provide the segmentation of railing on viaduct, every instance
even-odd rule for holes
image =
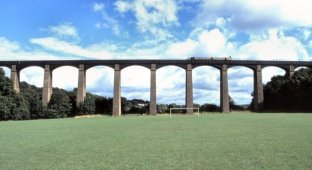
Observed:
[[[77,95],[77,105],[84,102],[86,95],[86,70],[96,66],[107,66],[114,69],[114,90],[112,114],[115,116],[121,115],[121,70],[126,67],[135,65],[149,68],[151,73],[150,86],[150,114],[157,114],[156,99],[156,70],[162,67],[172,65],[180,67],[186,70],[186,98],[185,105],[189,108],[193,107],[193,96],[192,73],[192,69],[201,66],[211,66],[220,70],[220,101],[222,112],[229,112],[228,77],[227,72],[228,68],[236,66],[243,66],[252,69],[254,73],[254,109],[257,111],[262,111],[264,99],[263,94],[262,69],[269,66],[273,66],[281,68],[286,71],[286,74],[290,77],[294,74],[294,70],[298,67],[305,67],[312,68],[312,61],[273,61],[251,60],[212,60],[208,59],[204,60],[196,60],[188,59],[186,60],[56,60],[34,61],[27,60],[23,61],[0,61],[0,66],[11,68],[11,78],[14,89],[18,92],[20,91],[19,86],[19,74],[22,69],[32,66],[38,66],[44,69],[44,79],[42,95],[42,101],[47,104],[50,100],[52,93],[52,71],[57,68],[63,66],[72,66],[79,69]],[[188,113],[192,113],[192,110],[188,110]]]

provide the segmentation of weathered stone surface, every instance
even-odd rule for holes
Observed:
[[[49,65],[45,65],[44,72],[44,79],[43,86],[42,97],[42,101],[44,104],[48,104],[51,98],[52,92],[52,70],[51,72],[50,67]]]
[[[150,114],[153,115],[157,114],[157,110],[156,93],[156,66],[155,64],[151,64],[151,73],[150,90]]]
[[[84,64],[80,64],[79,67],[78,80],[77,97],[77,106],[78,106],[84,102],[86,95],[86,72]]]
[[[220,94],[221,92],[220,97],[221,102],[220,103],[221,107],[221,111],[224,112],[230,112],[229,102],[228,85],[228,80],[227,69],[227,65],[225,64],[223,64],[221,70],[221,78],[220,83],[221,85]]]
[[[294,76],[295,69],[293,65],[289,65],[286,73],[289,77],[290,78],[292,78],[293,74]]]
[[[263,92],[262,75],[262,67],[261,65],[257,65],[255,70],[254,71],[254,109],[255,111],[259,111],[263,110],[264,98]]]
[[[193,108],[193,93],[192,76],[192,66],[191,64],[187,64],[186,73],[186,107],[189,108]],[[191,109],[187,109],[187,114],[192,114],[193,112],[193,110]]]
[[[113,116],[120,116],[121,114],[121,73],[120,66],[119,64],[115,64],[114,79],[114,89],[113,106]]]
[[[19,76],[20,78],[20,71],[18,70],[16,65],[12,65],[11,68],[11,80],[13,85],[13,89],[18,93],[20,93],[20,89],[19,82],[20,84],[19,80],[20,82]]]

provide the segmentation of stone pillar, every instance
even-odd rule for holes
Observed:
[[[11,68],[11,80],[13,85],[13,89],[18,93],[20,93],[19,80],[20,73],[19,70],[18,70],[16,65],[12,65]]]
[[[254,110],[257,111],[261,111],[263,108],[264,100],[263,91],[262,74],[262,67],[261,65],[257,65],[255,70],[254,71]]]
[[[78,106],[84,102],[86,95],[86,72],[84,64],[79,64],[79,75],[78,80],[77,97],[77,103],[76,105]]]
[[[227,67],[227,66],[225,63],[223,66],[222,64],[222,67],[220,71],[221,71],[221,78],[220,82],[221,86],[220,93],[220,98],[221,102],[220,100],[221,110],[223,112],[230,112],[229,102],[228,85]]]
[[[155,115],[157,114],[157,110],[156,93],[156,64],[152,64],[151,67],[151,73],[150,90],[150,113],[151,115]]]
[[[289,65],[288,69],[286,74],[290,77],[288,78],[292,78],[293,74],[294,76],[295,69],[293,65]]]
[[[44,78],[43,85],[42,98],[42,102],[47,105],[49,102],[51,98],[52,92],[52,70],[51,72],[50,67],[49,65],[45,65],[44,70]]]
[[[193,108],[193,94],[192,77],[192,66],[191,64],[187,64],[186,73],[186,99],[185,97],[186,101],[186,107],[189,108]],[[187,114],[191,114],[193,113],[193,109],[187,109]]]
[[[115,64],[114,79],[114,88],[113,105],[113,116],[120,116],[121,114],[121,73],[120,66],[119,64]]]

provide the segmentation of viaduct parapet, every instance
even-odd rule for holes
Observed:
[[[165,66],[177,66],[186,70],[186,92],[185,103],[186,107],[191,108],[193,107],[193,96],[192,73],[193,69],[200,66],[211,66],[220,70],[220,104],[222,112],[230,112],[229,102],[228,81],[228,75],[227,70],[232,67],[237,66],[243,66],[252,69],[254,73],[254,109],[260,112],[263,108],[264,97],[263,94],[262,73],[262,69],[269,66],[273,66],[278,67],[286,71],[286,74],[290,77],[294,74],[294,70],[299,67],[305,67],[312,68],[312,61],[275,61],[253,60],[219,60],[203,59],[199,60],[187,59],[185,60],[47,60],[41,61],[37,60],[33,61],[29,60],[19,61],[0,61],[0,66],[11,68],[11,81],[16,92],[20,93],[19,83],[20,71],[25,68],[32,66],[38,66],[44,69],[44,76],[42,96],[42,102],[46,104],[49,102],[52,94],[52,73],[54,69],[63,66],[72,66],[79,69],[77,91],[77,105],[78,105],[84,102],[86,95],[86,71],[90,68],[97,66],[107,66],[114,69],[114,79],[113,104],[112,113],[115,117],[121,115],[121,70],[129,66],[142,66],[147,68],[151,71],[150,90],[150,108],[149,110],[150,114],[157,114],[156,99],[156,70]],[[192,113],[192,110],[188,110],[187,113]]]

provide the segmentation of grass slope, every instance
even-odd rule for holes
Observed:
[[[108,117],[73,119],[45,120],[0,122],[0,169],[312,169],[312,114],[219,114],[217,115],[185,116],[175,116],[171,118],[163,116],[150,116]]]

